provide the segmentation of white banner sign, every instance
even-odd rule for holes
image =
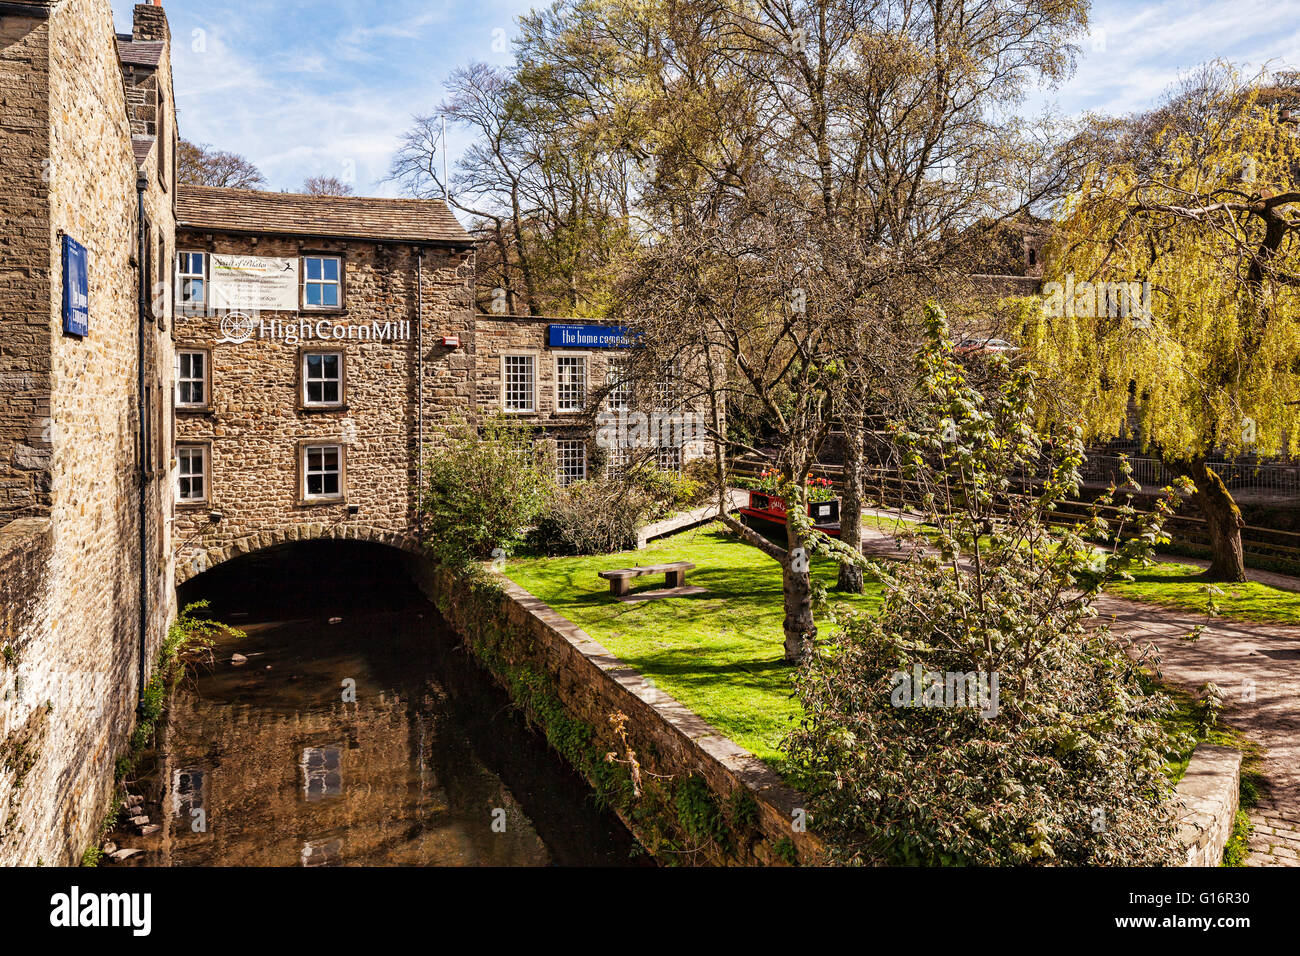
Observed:
[[[299,260],[295,258],[283,258],[219,255],[213,253],[210,257],[210,307],[219,310],[297,311],[299,307]]]

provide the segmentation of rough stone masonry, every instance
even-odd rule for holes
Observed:
[[[160,165],[176,136],[171,108],[155,112],[147,132],[127,103],[144,89],[171,98],[169,37],[161,8],[138,7],[131,36],[116,37],[107,0],[5,3],[0,18],[0,428],[0,864],[72,863],[90,841],[112,796],[113,764],[133,726],[141,662],[152,657],[175,608],[168,530],[171,498],[164,437],[171,427],[165,393],[171,377],[170,308],[164,307],[141,323],[141,285],[166,272],[172,245],[173,164]],[[64,333],[63,237],[68,236],[86,248],[90,321],[86,336]],[[151,65],[125,70],[122,62],[147,45]]]

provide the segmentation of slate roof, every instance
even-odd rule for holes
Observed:
[[[120,62],[126,65],[142,66],[156,69],[159,65],[164,46],[163,41],[130,41],[119,38],[117,43]]]
[[[189,185],[178,186],[177,205],[178,227],[195,231],[205,231],[408,242],[472,246],[473,241],[442,200],[429,200],[318,196]]]

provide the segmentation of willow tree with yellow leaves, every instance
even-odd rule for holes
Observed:
[[[1285,83],[1243,82],[1227,67],[1212,67],[1185,83],[1159,110],[1123,121],[1097,122],[1071,146],[1090,155],[1074,191],[1063,202],[1047,260],[1043,297],[1023,303],[1021,334],[1030,359],[1060,391],[1056,417],[1078,420],[1090,441],[1133,436],[1196,483],[1195,501],[1206,521],[1213,552],[1209,580],[1245,581],[1241,512],[1210,460],[1295,455],[1300,444],[1300,131],[1290,108],[1300,91]]]

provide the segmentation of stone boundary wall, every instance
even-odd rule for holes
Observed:
[[[13,647],[14,654],[20,652],[26,635],[38,621],[40,598],[45,582],[46,568],[53,546],[52,525],[48,518],[22,518],[0,526],[0,645]]]
[[[1176,787],[1176,795],[1185,808],[1180,820],[1179,837],[1188,848],[1185,866],[1200,867],[1218,867],[1222,860],[1225,846],[1233,832],[1238,807],[1242,753],[1234,748],[1201,743],[1196,747],[1183,778]]]
[[[47,568],[53,549],[52,524],[48,518],[25,518],[0,526],[0,865],[34,864],[40,852],[48,852],[48,834],[38,827],[28,827],[30,812],[55,785],[55,772],[42,757],[51,730],[45,703],[24,685],[30,679],[27,657],[48,633]]]
[[[544,675],[569,718],[595,730],[594,747],[624,756],[629,746],[636,752],[645,781],[669,778],[672,786],[695,777],[704,782],[719,814],[733,824],[725,839],[699,841],[686,853],[661,838],[677,825],[672,809],[683,806],[680,788],[668,804],[650,807],[647,800],[610,801],[615,812],[660,862],[720,865],[818,864],[825,860],[825,846],[817,836],[793,828],[796,811],[806,806],[805,799],[762,762],[649,681],[539,599],[502,577],[483,583],[469,582],[414,556],[407,563],[413,579],[465,639],[497,679],[513,691],[510,672],[525,667],[529,675]],[[626,715],[626,744],[617,736],[609,717],[618,713]],[[747,805],[745,832],[735,833],[733,807]],[[496,652],[484,653],[480,645],[485,627],[496,634]],[[495,620],[484,621],[484,602],[475,598],[476,590],[488,602],[489,617],[495,604]],[[542,727],[554,744],[552,728]],[[578,767],[591,778],[590,768]]]
[[[645,549],[650,542],[688,529],[697,527],[717,519],[719,513],[717,503],[711,503],[699,508],[684,512],[639,528],[637,534],[637,550]],[[729,488],[730,512],[747,504],[747,492]]]

